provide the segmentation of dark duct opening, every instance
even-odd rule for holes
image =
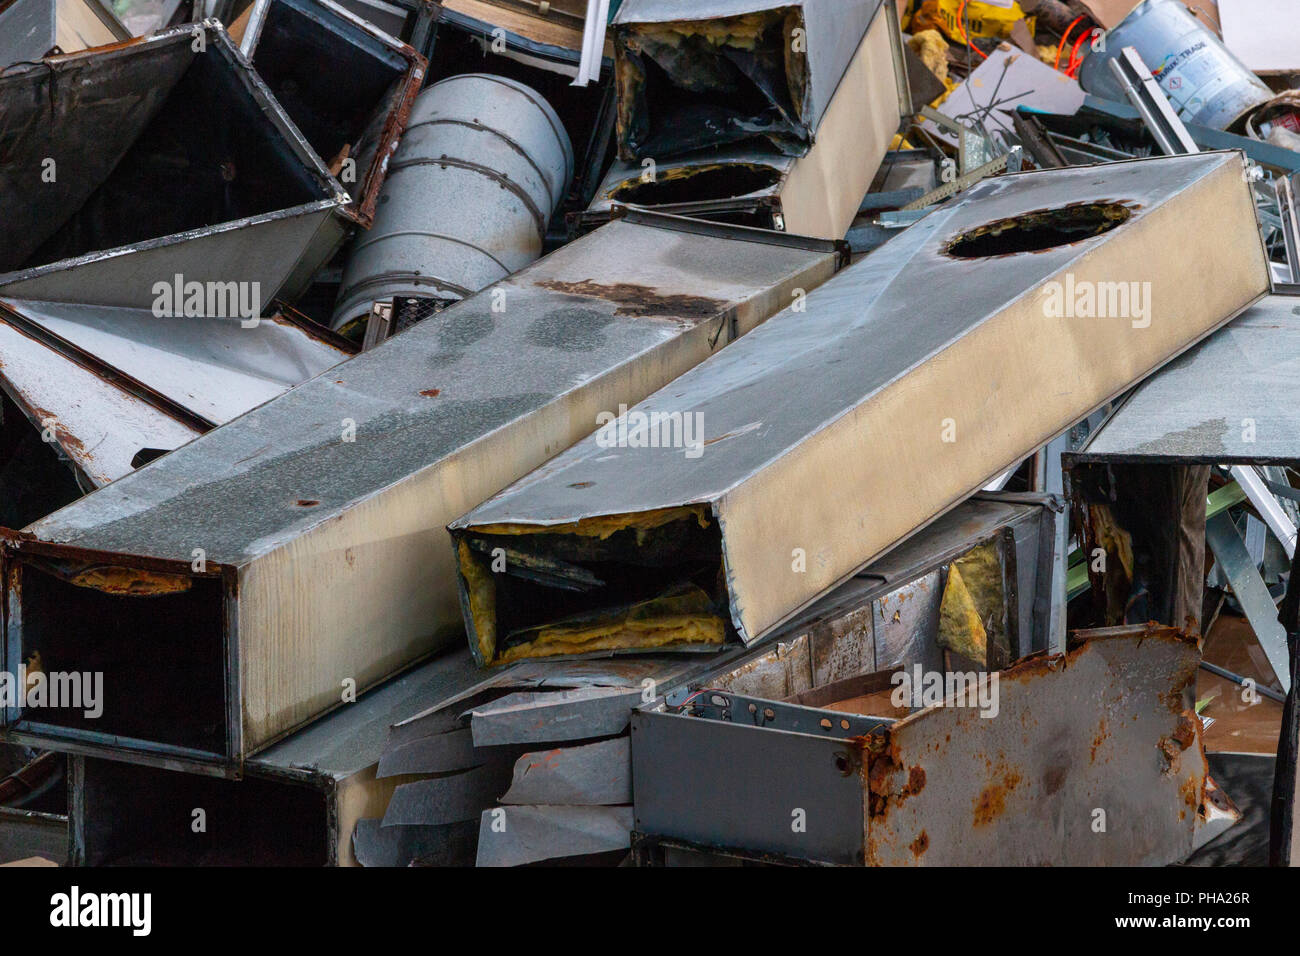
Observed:
[[[788,34],[801,23],[797,10],[782,8],[764,13],[697,22],[643,25],[618,37],[622,91],[626,98],[620,114],[620,139],[624,160],[678,154],[695,149],[765,137],[785,153],[799,155],[806,151],[809,133],[801,115],[804,78],[787,71]]]
[[[20,657],[25,661],[37,658],[44,673],[103,674],[99,696],[103,712],[97,717],[86,717],[87,707],[44,707],[24,709],[20,718],[31,723],[118,736],[224,755],[227,750],[223,583],[218,578],[191,578],[188,589],[177,593],[116,594],[64,580],[76,574],[129,576],[102,565],[35,564],[42,559],[29,558],[19,567]]]
[[[321,866],[328,863],[328,814],[325,792],[309,786],[277,782],[251,776],[238,781],[85,757],[81,788],[84,865],[209,866]],[[203,810],[203,828],[196,832],[195,810]]]
[[[78,484],[73,469],[55,452],[55,446],[42,440],[40,431],[7,395],[0,391],[0,526],[21,529],[81,497],[83,493]]]
[[[769,166],[747,163],[737,163],[723,166],[699,167],[661,173],[655,182],[643,182],[638,178],[620,184],[609,197],[616,201],[649,206],[732,198],[768,189],[780,182],[781,172]]]
[[[91,183],[57,188],[27,187],[9,201],[22,203],[21,221],[58,224],[33,252],[16,259],[14,250],[0,251],[0,269],[32,268],[65,259],[280,210],[327,198],[323,187],[295,155],[244,84],[242,77],[210,37],[206,53],[186,54],[191,40],[185,35],[180,50],[170,43],[116,62],[103,83],[90,83],[64,103],[52,92],[41,93],[57,104],[25,118],[29,124],[0,139],[15,168],[30,154],[54,159],[59,181],[92,175]],[[130,131],[142,131],[125,145],[110,131]],[[17,168],[0,170],[0,182],[19,178]],[[59,89],[72,81],[56,74],[53,80]],[[90,192],[84,202],[76,202],[78,189]],[[122,151],[121,162],[107,162],[116,151]],[[153,110],[147,122],[140,122],[144,110]],[[103,157],[86,159],[85,154],[103,152]],[[19,96],[19,90],[1,90],[6,95]],[[162,100],[155,109],[145,98]]]
[[[714,522],[703,528],[693,514],[653,528],[624,527],[605,537],[579,534],[481,534],[467,531],[462,540],[481,573],[492,575],[495,593],[493,613],[497,658],[516,647],[535,644],[541,629],[559,627],[585,630],[626,619],[648,627],[668,618],[716,619],[720,631],[728,619],[726,590],[722,572],[720,532]],[[618,646],[639,647],[630,630],[624,633],[629,642]],[[502,573],[493,573],[494,558]]]
[[[253,58],[253,65],[317,154],[328,164],[338,157],[345,146],[350,146],[350,156],[357,160],[356,181],[342,183],[356,199],[367,172],[358,157],[367,152],[361,142],[366,139],[370,151],[387,115],[407,67],[406,61],[374,40],[355,32],[337,33],[326,18],[324,24],[285,2],[271,3]]]
[[[1073,243],[1105,233],[1128,220],[1132,213],[1128,207],[1119,203],[1079,203],[1063,207],[1038,211],[989,223],[960,235],[947,246],[948,255],[959,258],[982,258],[1045,250]]]

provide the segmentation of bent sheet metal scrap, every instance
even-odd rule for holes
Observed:
[[[1195,637],[1172,629],[1139,626],[1076,633],[1065,654],[1035,654],[998,673],[995,717],[955,695],[896,720],[834,704],[823,710],[759,702],[757,712],[723,692],[697,697],[703,708],[642,708],[632,718],[634,802],[638,834],[683,839],[697,845],[772,854],[802,861],[862,865],[1163,865],[1176,862],[1237,819],[1231,804],[1209,786],[1199,721],[1183,702],[1183,690],[1194,677],[1200,657]],[[806,810],[806,830],[791,828],[791,807]]]
[[[748,644],[1059,433],[1237,314],[1269,289],[1269,276],[1241,154],[1222,152],[1059,170],[1012,175],[980,183],[758,330],[450,526],[458,547],[470,645],[484,663],[533,656],[652,647],[717,646],[732,631]],[[1071,316],[1052,310],[1068,292]]]
[[[86,725],[78,712],[9,713],[20,736],[148,754],[168,753],[202,763],[230,763],[340,703],[342,681],[363,690],[462,635],[447,523],[595,428],[598,413],[640,400],[835,272],[843,245],[639,214],[598,230],[509,278],[29,527],[5,544],[7,655],[18,662],[39,648],[48,666],[103,671],[109,694],[102,718]],[[164,635],[169,653],[156,653]]]
[[[350,357],[357,350],[350,343],[288,313],[257,321],[199,316],[160,318],[148,310],[0,299],[0,512],[0,526],[21,527],[260,404]]]

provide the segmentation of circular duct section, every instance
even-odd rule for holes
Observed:
[[[464,74],[441,80],[419,95],[379,197],[373,227],[358,237],[346,267],[331,327],[341,331],[368,316],[374,303],[402,296],[432,298],[447,302],[459,300],[523,268],[541,255],[547,223],[564,197],[575,167],[572,146],[559,116],[538,92],[511,79],[486,74]]]

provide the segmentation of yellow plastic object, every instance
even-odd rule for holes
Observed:
[[[1032,36],[1034,29],[1034,19],[1026,17],[1018,2],[1012,2],[1007,6],[997,3],[978,0],[968,0],[963,13],[971,37],[984,37],[1003,38],[1008,37],[1013,26],[1017,21],[1024,20]],[[964,42],[962,19],[959,15],[962,0],[939,0],[938,11],[945,33],[958,42]]]

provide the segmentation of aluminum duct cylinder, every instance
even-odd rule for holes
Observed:
[[[455,302],[521,269],[540,256],[547,225],[566,192],[574,167],[572,146],[558,115],[538,92],[514,80],[487,74],[465,74],[444,79],[419,94],[379,198],[373,227],[357,239],[346,268],[332,324],[336,331],[368,315],[374,302],[408,295]]]
[[[1128,101],[1107,62],[1119,55],[1125,46],[1135,47],[1182,120],[1226,131],[1247,113],[1273,96],[1271,90],[1229,51],[1214,33],[1201,24],[1180,0],[1145,0],[1104,36],[1104,48],[1087,56],[1079,72],[1080,84],[1091,94],[1122,103]]]

